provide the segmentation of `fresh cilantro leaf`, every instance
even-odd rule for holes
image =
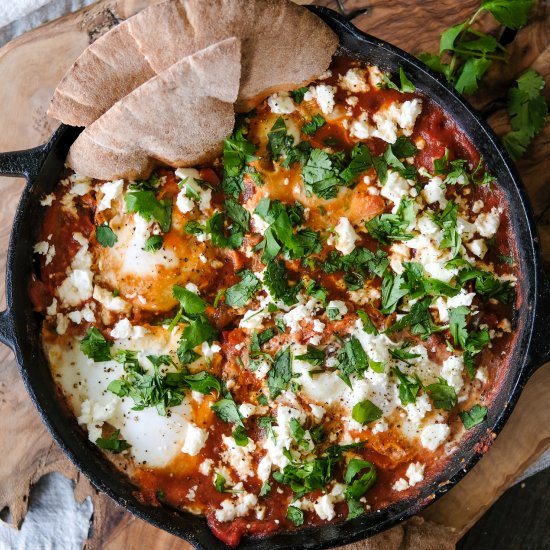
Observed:
[[[489,12],[502,24],[512,29],[517,29],[527,23],[528,17],[533,4],[533,0],[482,0],[481,4],[481,8]]]
[[[302,132],[307,135],[311,135],[315,133],[318,129],[322,127],[326,124],[326,120],[319,114],[315,114],[309,122],[305,123],[302,127]]]
[[[287,389],[293,375],[292,366],[292,356],[290,347],[279,350],[275,356],[273,365],[268,373],[267,385],[270,392],[270,396],[272,400],[276,398],[281,393]]]
[[[106,247],[113,247],[118,240],[117,236],[109,226],[107,223],[97,226],[96,227],[96,236],[97,240],[101,246]]]
[[[352,410],[352,418],[356,421],[361,424],[367,424],[375,420],[377,420],[383,416],[383,411],[378,407],[371,401],[367,399],[367,400],[362,401],[355,404]]]
[[[347,518],[348,520],[357,518],[364,514],[365,510],[363,504],[356,500],[352,499],[347,499],[348,509],[348,513]]]
[[[243,426],[239,425],[234,429],[233,433],[233,437],[237,445],[243,447],[247,446],[249,442],[249,439],[246,430]]]
[[[162,182],[163,178],[155,172],[153,172],[148,180],[138,180],[134,182],[129,185],[129,189],[134,190],[143,190],[154,191],[158,189]]]
[[[340,174],[340,178],[347,184],[353,183],[359,176],[368,170],[373,166],[372,156],[367,146],[362,143],[357,143],[353,148],[351,152],[351,159],[350,163]]]
[[[400,320],[395,322],[392,326],[387,329],[388,333],[399,331],[409,327],[412,334],[420,336],[424,340],[433,333],[442,330],[433,321],[432,317],[429,311],[431,300],[429,299],[425,299],[415,303],[411,308],[410,312],[403,316]]]
[[[236,405],[234,400],[229,396],[221,399],[211,405],[211,408],[220,419],[225,422],[235,424],[240,427],[244,428],[242,418]]]
[[[304,361],[316,366],[319,366],[323,364],[325,360],[325,352],[322,350],[310,345],[307,345],[307,352],[304,354],[296,356],[296,359]]]
[[[116,429],[108,438],[98,437],[95,442],[98,447],[111,451],[114,454],[118,454],[125,450],[130,448],[131,446],[127,441],[123,439],[119,439],[120,430]]]
[[[222,493],[225,492],[226,478],[219,473],[216,473],[216,477],[214,483],[215,488],[218,492]]]
[[[307,194],[315,194],[321,198],[326,199],[331,199],[336,197],[339,189],[344,183],[339,176],[342,168],[341,163],[341,158],[335,155],[330,155],[321,149],[312,149],[308,159],[303,166],[302,171],[302,176]]]
[[[188,325],[183,330],[178,345],[177,354],[182,364],[188,364],[197,358],[194,348],[206,341],[211,342],[216,336],[216,332],[206,317],[199,315],[196,319],[191,319]]]
[[[157,199],[153,191],[133,191],[126,193],[124,198],[126,205],[127,211],[131,213],[137,213],[147,221],[156,220],[160,226],[161,230],[166,233],[170,230],[172,215],[172,198]]]
[[[305,290],[306,294],[312,296],[320,302],[324,304],[327,299],[328,293],[327,289],[323,287],[315,280],[311,279],[307,284]]]
[[[545,81],[536,71],[529,69],[518,78],[515,85],[509,89],[508,94],[507,109],[510,120],[512,131],[504,136],[503,141],[510,155],[516,160],[524,154],[534,136],[539,133],[547,122],[548,114],[548,108],[545,98],[541,93],[545,85]]]
[[[293,136],[287,133],[287,128],[283,117],[279,116],[268,134],[268,142],[267,149],[272,159],[277,160],[283,151],[293,146],[294,140]]]
[[[364,332],[371,335],[377,335],[379,334],[378,330],[372,321],[370,317],[365,311],[361,310],[357,310],[356,312],[362,322]]]
[[[399,348],[389,349],[390,355],[396,359],[410,365],[410,360],[421,357],[419,354],[413,353],[407,351],[410,347],[410,343],[404,342]]]
[[[400,300],[410,292],[406,285],[402,274],[394,274],[391,270],[387,270],[384,275],[382,282],[381,293],[382,305],[381,312],[386,315],[395,311]]]
[[[415,93],[415,87],[409,79],[405,73],[402,67],[400,67],[399,73],[400,85],[401,86],[397,86],[385,73],[383,76],[383,84],[388,88],[393,89],[399,91],[403,93]]]
[[[142,250],[150,252],[157,251],[161,249],[164,241],[162,235],[151,235],[146,241]]]
[[[442,238],[439,247],[441,249],[450,247],[453,258],[457,256],[462,245],[461,235],[458,229],[458,205],[453,201],[449,201],[442,213],[432,214],[432,219],[439,227],[443,229]]]
[[[275,300],[281,300],[285,305],[290,306],[297,302],[297,295],[302,285],[299,283],[292,286],[289,283],[284,261],[280,260],[273,260],[268,263],[264,273],[264,283]]]
[[[267,480],[263,482],[263,483],[258,494],[259,497],[263,497],[268,495],[271,491],[272,487]]]
[[[466,325],[466,318],[470,312],[468,307],[464,306],[460,306],[458,307],[449,309],[449,326],[454,345],[464,347],[468,336]]]
[[[292,505],[288,507],[286,516],[295,526],[299,526],[303,525],[304,521],[304,514],[302,510]]]
[[[238,125],[238,127],[232,136],[224,140],[223,153],[223,158],[224,174],[222,182],[222,188],[226,194],[236,198],[244,191],[244,176],[247,163],[257,159],[254,155],[258,148],[244,137],[245,125]]]
[[[515,261],[513,257],[508,255],[498,255],[498,259],[507,265],[511,266],[515,265]]]
[[[480,81],[492,65],[493,61],[489,59],[479,58],[469,58],[459,70],[458,78],[455,83],[455,87],[460,94],[470,95],[479,89],[479,81]]]
[[[348,485],[346,492],[346,499],[349,500],[357,501],[375,484],[377,477],[377,473],[375,465],[368,461],[354,458],[349,461],[344,475],[344,479]],[[362,472],[365,472],[361,475],[358,475]]]
[[[249,231],[250,221],[250,213],[243,207],[233,199],[227,199],[224,204],[227,215],[241,230],[245,233]]]
[[[465,428],[468,430],[484,421],[487,415],[487,408],[476,403],[470,410],[460,412],[459,415]]]
[[[207,222],[204,232],[211,235],[212,245],[223,248],[237,249],[241,246],[244,236],[244,232],[241,226],[237,223],[235,223],[229,227],[226,227],[226,223],[228,218],[225,213],[220,212],[216,212]],[[190,222],[187,225],[188,228]]]
[[[80,350],[88,357],[92,359],[96,362],[108,361],[111,360],[110,348],[114,345],[112,341],[108,341],[96,327],[90,327],[85,336],[80,343]]]
[[[257,420],[258,425],[263,429],[267,438],[271,437],[275,442],[277,438],[276,433],[273,428],[273,424],[275,420],[272,416],[265,416],[263,417],[258,417]],[[267,399],[266,404],[267,406]]]
[[[470,280],[474,280],[476,293],[482,295],[485,299],[494,298],[503,303],[511,303],[515,297],[515,292],[509,281],[502,281],[498,279],[491,273],[480,269],[472,268],[465,268],[458,273],[457,280],[460,285],[464,285],[464,283]]]
[[[308,87],[304,86],[290,92],[290,94],[295,103],[299,104],[303,102],[305,93],[308,91]]]
[[[436,408],[450,411],[457,403],[457,397],[455,389],[451,386],[448,385],[447,381],[443,378],[439,378],[439,382],[428,385],[424,388],[429,394]]]
[[[179,301],[181,306],[186,313],[190,315],[194,315],[204,313],[207,303],[195,293],[177,285],[173,285],[173,296]]]
[[[392,371],[399,381],[399,394],[400,400],[403,406],[410,404],[416,403],[416,398],[419,391],[422,387],[422,384],[419,378],[415,374],[414,378],[404,374],[397,366]]]
[[[375,217],[365,223],[365,227],[371,236],[383,244],[388,244],[394,240],[409,240],[414,236],[406,232],[408,227],[415,221],[416,217],[414,202],[407,197],[403,197],[395,214],[390,214],[386,213]]]
[[[257,291],[261,288],[261,284],[252,271],[248,270],[244,270],[238,273],[241,277],[241,281],[226,289],[225,298],[225,302],[229,307],[233,307],[235,308],[243,306],[251,300]]]
[[[350,377],[353,374],[360,375],[369,368],[369,359],[360,342],[355,336],[352,336],[346,340],[340,352],[337,357],[337,367],[339,371],[339,376],[350,388],[352,387]]]

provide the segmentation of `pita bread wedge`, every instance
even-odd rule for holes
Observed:
[[[48,115],[72,126],[87,126],[99,117],[110,106],[156,74],[140,52],[136,43],[131,36],[127,25],[119,25],[108,32],[108,40],[104,36],[92,44],[76,61],[57,86],[48,111]],[[97,80],[98,75],[102,76]]]
[[[182,59],[126,96],[82,132],[70,148],[67,163],[74,171],[101,180],[145,178],[149,176],[155,165],[161,163],[177,167],[182,167],[205,163],[212,160],[221,153],[223,139],[232,132],[234,124],[234,111],[233,106],[238,94],[241,62],[240,41],[233,37],[208,47]]]
[[[234,36],[241,39],[243,56],[241,87],[236,107],[237,112],[246,112],[274,91],[294,88],[313,80],[326,70],[337,47],[338,38],[322,20],[305,8],[287,0],[167,0],[151,6],[119,25],[118,37],[111,30],[88,48],[69,71],[56,90],[48,114],[64,122],[75,125],[88,125],[134,88],[151,77],[150,69],[159,74],[182,58],[221,40]],[[68,114],[61,100],[68,96],[75,103],[81,102],[86,108],[79,109],[72,103]],[[126,80],[124,85],[112,85],[112,75],[117,72],[117,66]],[[90,88],[94,88],[94,104],[89,103]],[[130,54],[117,56],[115,49]],[[94,63],[88,61],[89,56],[94,58]]]

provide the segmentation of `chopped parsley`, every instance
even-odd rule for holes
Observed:
[[[264,283],[269,290],[272,297],[276,300],[280,300],[287,306],[291,306],[297,302],[297,295],[302,286],[301,282],[291,286],[289,283],[284,261],[280,260],[273,260],[268,262],[264,274]]]
[[[296,359],[309,363],[316,366],[320,366],[324,364],[325,358],[325,353],[324,351],[313,346],[308,344],[306,353],[296,356]]]
[[[416,403],[416,398],[419,391],[423,386],[417,375],[411,377],[405,374],[397,367],[392,370],[394,375],[398,378],[399,384],[399,397],[403,406]]]
[[[162,248],[164,241],[162,235],[151,235],[146,241],[142,250],[151,252],[160,250]]]
[[[457,403],[457,397],[455,389],[447,383],[445,379],[440,377],[439,382],[428,385],[424,388],[430,396],[436,408],[450,411]]]
[[[287,510],[287,514],[286,516],[295,526],[299,526],[303,525],[304,521],[304,514],[302,510],[294,506],[290,505]]]
[[[290,346],[284,349],[280,349],[275,356],[273,364],[268,373],[267,384],[270,394],[272,400],[276,398],[280,394],[287,389],[293,376],[292,365],[292,357]]]
[[[135,190],[127,193],[124,197],[126,205],[127,211],[131,213],[137,213],[147,221],[149,222],[154,219],[159,225],[162,231],[166,233],[170,230],[172,217],[172,198],[157,199],[153,191],[145,190]]]

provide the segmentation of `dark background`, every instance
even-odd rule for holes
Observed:
[[[550,467],[535,475],[515,485],[506,491],[503,495],[484,515],[470,531],[457,543],[457,550],[550,550]]]

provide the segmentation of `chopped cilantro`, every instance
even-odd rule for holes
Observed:
[[[101,246],[106,247],[113,247],[118,240],[117,236],[107,223],[97,226],[96,227],[96,236],[97,240]]]
[[[325,360],[325,352],[322,350],[315,347],[311,345],[307,345],[307,352],[304,354],[296,356],[296,359],[304,361],[316,366],[319,366],[323,364]]]
[[[457,403],[457,397],[455,389],[447,383],[447,381],[443,378],[439,378],[439,382],[428,385],[424,388],[429,394],[436,408],[450,411]]]
[[[302,103],[303,102],[305,93],[308,91],[308,87],[304,86],[290,92],[290,94],[294,101],[298,104]]]
[[[88,357],[92,359],[96,362],[108,361],[111,360],[110,348],[114,345],[112,341],[108,341],[96,327],[90,327],[85,336],[80,343],[80,350]]]
[[[299,526],[303,525],[304,521],[304,514],[302,510],[294,506],[290,505],[287,510],[287,517],[295,526]]]
[[[432,317],[429,311],[431,300],[429,299],[425,299],[415,303],[411,308],[410,312],[403,316],[400,320],[395,322],[392,326],[387,329],[388,333],[399,331],[409,327],[412,334],[419,335],[424,340],[433,333],[442,330],[433,321]]]
[[[309,122],[305,123],[302,127],[302,132],[307,135],[311,135],[315,133],[318,129],[322,127],[326,124],[326,120],[319,114],[315,114]]]
[[[151,235],[146,241],[142,250],[151,252],[161,250],[164,241],[162,235]]]
[[[120,430],[116,429],[108,438],[98,437],[95,442],[97,446],[103,449],[111,451],[114,455],[120,453],[125,450],[130,448],[131,446],[127,441],[123,439],[119,439]]]
[[[267,287],[272,297],[276,300],[281,300],[285,305],[290,306],[297,302],[297,294],[302,287],[302,283],[298,283],[292,286],[289,283],[284,261],[280,260],[273,260],[268,263],[264,273],[264,283]]]
[[[233,433],[233,437],[237,445],[240,446],[244,447],[248,445],[249,441],[249,439],[246,430],[243,426],[239,425],[234,429]]]
[[[281,393],[287,389],[293,375],[292,368],[292,359],[291,348],[287,346],[287,348],[279,350],[275,356],[273,365],[268,373],[267,385],[270,392],[270,396],[272,400],[276,398]]]
[[[172,215],[172,198],[157,199],[153,191],[141,191],[137,190],[126,193],[124,197],[126,205],[127,211],[131,213],[137,213],[147,221],[151,221],[153,219],[157,221],[162,231],[166,233],[170,230]]]
[[[416,216],[414,202],[407,197],[403,197],[395,214],[386,213],[375,217],[365,223],[365,227],[371,236],[383,244],[388,244],[394,240],[409,240],[414,236],[407,232],[408,227],[414,223]]]
[[[352,418],[357,422],[361,424],[367,424],[375,420],[377,420],[383,416],[383,411],[378,407],[371,401],[367,399],[367,400],[362,401],[355,404],[352,410]]]
[[[468,430],[484,421],[487,415],[487,408],[476,403],[470,410],[460,412],[459,415],[465,428]]]
[[[235,308],[243,306],[251,300],[257,291],[261,288],[261,284],[252,271],[248,270],[244,270],[238,273],[241,277],[241,281],[228,288],[225,293],[225,302],[229,307],[233,307]]]
[[[386,74],[383,75],[382,84],[388,88],[393,89],[399,91],[403,93],[415,93],[415,87],[406,75],[402,67],[401,66],[399,72],[400,86],[396,85]]]
[[[211,405],[211,408],[222,421],[235,424],[243,428],[244,426],[241,416],[233,398],[228,393],[228,396],[221,399]]]
[[[404,374],[397,366],[392,371],[399,381],[399,394],[400,400],[403,406],[410,404],[416,403],[416,398],[419,391],[422,387],[422,383],[416,374],[414,378]]]

